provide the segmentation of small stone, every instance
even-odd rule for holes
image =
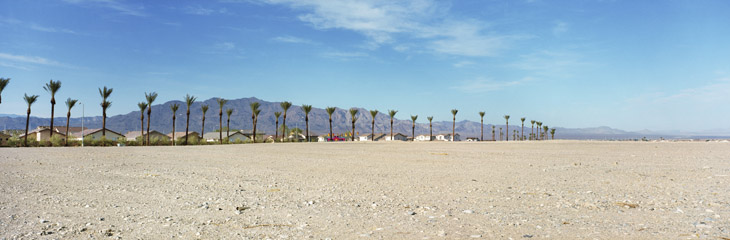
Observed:
[[[410,215],[416,215],[416,213],[412,211],[408,211],[407,214]]]
[[[470,235],[471,238],[480,238],[483,236],[481,235]]]
[[[98,219],[100,220],[98,221],[104,221],[106,219],[102,217]]]
[[[41,222],[39,223],[47,223],[50,221],[43,219],[38,220]]]
[[[526,234],[521,237],[526,238],[532,238],[533,236],[534,235]]]
[[[472,210],[464,210],[463,213],[469,214],[473,214],[475,212]]]

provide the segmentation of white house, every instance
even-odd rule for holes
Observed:
[[[77,138],[77,140],[82,140],[86,138],[90,138],[92,140],[97,140],[102,138],[102,130],[101,128],[99,129],[87,129],[81,132],[77,132],[73,134],[71,134]],[[120,139],[125,139],[125,136],[112,130],[106,129],[105,132],[105,137],[107,140],[116,141]]]
[[[360,135],[359,137],[359,141],[372,141],[372,139],[373,135],[369,134],[364,134],[366,135]],[[374,134],[374,137],[375,141],[381,141],[385,139],[386,134],[382,133],[378,133]]]
[[[445,133],[447,134],[440,134],[436,135],[436,140],[439,141],[462,141],[460,140],[460,136],[457,132],[452,140],[452,135],[449,133]]]
[[[391,136],[389,134],[385,136],[385,141],[407,141],[408,139],[409,138],[405,135],[400,133],[394,133],[392,138],[391,140]]]
[[[479,138],[475,137],[467,137],[466,141],[471,142],[476,141],[480,141]]]
[[[423,134],[421,135],[417,135],[415,139],[415,141],[431,141],[436,140],[436,136],[432,136]]]

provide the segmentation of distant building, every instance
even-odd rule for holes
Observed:
[[[242,133],[237,131],[236,132],[232,132],[228,137],[228,141],[231,142],[235,142],[239,140],[243,141],[251,139]],[[207,142],[218,142],[220,136],[219,132],[209,132],[204,135],[204,139],[205,138]],[[226,137],[226,133],[223,133],[224,140]]]
[[[373,137],[373,135],[369,134],[364,134],[366,135],[361,134],[359,137],[359,140],[362,141],[372,141],[371,137]],[[374,136],[375,141],[383,141],[385,138],[386,134],[382,133],[375,133]]]
[[[415,139],[415,141],[432,141],[436,139],[436,137],[435,136],[431,136],[426,134],[421,134],[423,135],[417,135]]]
[[[452,139],[451,133],[447,133],[445,134],[437,134],[436,136],[436,140],[441,141],[461,141],[460,139],[460,135],[457,133],[456,133],[454,138]]]
[[[94,140],[98,140],[102,138],[102,134],[103,132],[101,128],[97,129],[87,129],[83,131],[79,132],[76,132],[72,134],[76,139],[77,140],[89,139]],[[123,135],[109,129],[105,129],[105,139],[113,141],[118,141],[120,138],[123,139],[127,138]]]
[[[0,145],[6,145],[8,141],[12,136],[4,133],[0,132]]]
[[[198,132],[192,131],[193,132],[188,132],[188,140],[190,141],[194,139],[196,140],[200,140],[200,136]],[[185,141],[185,132],[175,132],[175,134],[174,135],[176,139],[175,142]],[[172,138],[173,136],[173,135],[174,134],[170,133],[166,135],[170,138]]]
[[[50,139],[51,131],[50,127],[44,126],[40,126],[35,129],[29,132],[28,133],[28,138],[34,139],[37,141],[49,141]],[[65,138],[65,133],[62,133],[56,130],[55,126],[54,128],[54,134],[57,134]],[[20,136],[21,139],[25,137],[25,133]]]
[[[467,141],[471,142],[474,141],[480,141],[479,138],[475,137],[467,137],[466,140]]]
[[[394,133],[392,137],[392,140],[390,134],[387,134],[385,137],[385,141],[407,141],[408,137],[405,135],[401,133]]]
[[[130,131],[125,134],[126,139],[129,141],[137,141],[137,137],[138,138],[142,137],[146,139],[147,135],[147,131]],[[151,130],[150,133],[150,140],[155,139],[162,139],[171,140],[171,137],[164,134],[155,130]]]

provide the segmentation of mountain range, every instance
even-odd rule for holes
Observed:
[[[229,125],[233,129],[252,129],[251,111],[249,105],[253,102],[259,102],[261,111],[257,126],[258,131],[273,135],[275,128],[275,119],[274,112],[281,111],[280,102],[270,102],[253,97],[229,100],[224,107],[222,122],[226,126],[226,118],[225,109],[234,109]],[[563,139],[632,139],[645,137],[650,138],[726,138],[727,136],[710,136],[704,135],[700,137],[686,134],[665,134],[648,131],[632,132],[615,129],[606,126],[591,128],[556,128],[556,138]],[[185,131],[186,105],[180,101],[169,101],[161,104],[153,105],[150,123],[152,129],[165,133],[172,132],[172,122],[170,105],[175,103],[180,104],[180,108],[177,112],[176,131]],[[219,128],[219,108],[215,98],[196,102],[191,106],[190,123],[190,131],[200,132],[202,124],[202,115],[201,106],[206,103],[210,108],[206,115],[205,132],[212,132]],[[140,127],[140,111],[134,111],[126,114],[111,116],[107,118],[107,128],[124,134],[129,131],[138,131]],[[321,108],[313,108],[309,115],[310,135],[323,135],[329,132],[328,116],[325,110]],[[332,117],[333,123],[333,130],[336,134],[351,131],[351,122],[349,110],[337,108]],[[455,131],[461,135],[463,140],[467,137],[480,137],[480,123],[466,120],[456,122]],[[305,122],[304,113],[299,105],[293,105],[287,113],[287,127],[305,129]],[[26,117],[21,115],[3,114],[0,118],[0,128],[7,129],[25,129]],[[371,133],[371,123],[372,119],[367,109],[359,108],[355,132],[361,135]],[[410,116],[395,116],[393,127],[393,133],[402,133],[410,137],[412,124]],[[381,112],[375,118],[375,133],[390,133],[390,117],[385,113]],[[433,121],[433,134],[444,133],[450,133],[452,129],[452,122],[450,118],[448,121]],[[429,133],[429,126],[425,116],[419,116],[415,130],[416,135]],[[84,126],[90,128],[102,128],[102,116],[84,117]],[[30,129],[40,126],[50,126],[50,118],[31,117],[29,124]],[[65,112],[61,112],[62,117],[55,117],[54,125],[66,126]],[[484,123],[484,139],[491,139],[491,129],[493,125]],[[520,121],[517,119],[510,122],[509,130],[521,130]],[[81,126],[81,117],[71,117],[70,126]],[[499,128],[506,128],[505,124],[496,124],[496,138],[499,138]],[[526,120],[525,131],[526,135],[531,131],[530,124]],[[145,125],[148,117],[145,112]],[[281,117],[278,124],[282,124]]]

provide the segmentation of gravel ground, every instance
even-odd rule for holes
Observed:
[[[386,143],[380,142],[271,144],[177,147],[37,148],[0,148],[0,239],[64,239],[73,238],[150,239],[171,238],[194,239],[349,239],[358,238],[397,239],[527,239],[531,238],[582,239],[725,239],[730,238],[730,144],[717,142],[675,143],[560,141],[541,142],[453,143]]]

